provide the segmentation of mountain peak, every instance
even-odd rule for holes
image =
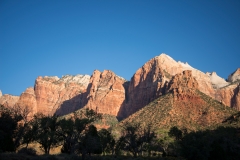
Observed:
[[[173,58],[168,55],[164,53],[159,54],[161,55],[154,57],[157,58],[166,59],[171,60],[175,60]]]
[[[240,68],[237,69],[237,70],[230,75],[228,77],[228,81],[230,82],[234,82],[240,80]]]

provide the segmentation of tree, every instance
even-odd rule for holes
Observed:
[[[22,144],[26,144],[26,149],[28,146],[28,144],[36,140],[37,140],[38,133],[39,127],[39,119],[42,117],[36,117],[37,115],[36,116],[35,114],[35,118],[28,122],[26,124],[24,128],[24,131]]]
[[[102,152],[101,147],[101,143],[100,138],[97,131],[96,127],[93,125],[89,125],[87,129],[84,136],[81,137],[81,141],[79,143],[79,149],[82,155],[82,159],[85,159],[85,155],[88,154],[90,157],[92,153],[97,154],[101,154]]]
[[[155,133],[151,130],[151,126],[149,125],[147,125],[147,127],[142,128],[139,123],[137,124],[129,124],[129,123],[125,125],[127,126],[123,126],[122,135],[120,138],[121,141],[124,141],[124,144],[123,149],[128,151],[132,153],[135,158],[139,153],[141,153],[142,151],[146,151],[150,152],[151,148],[149,147],[152,141],[155,136]]]
[[[107,153],[111,152],[112,154],[114,153],[114,149],[115,141],[113,137],[109,131],[105,129],[101,129],[98,133],[100,137],[101,145],[103,154],[105,155]]]
[[[16,134],[18,127],[18,123],[22,118],[22,117],[16,114],[14,114],[8,110],[6,109],[1,112],[0,121],[0,150],[5,152],[6,151],[15,151],[16,149],[15,142],[16,138]]]
[[[50,150],[53,146],[58,146],[60,143],[60,138],[57,133],[57,131],[59,124],[57,121],[57,117],[55,116],[51,116],[53,117],[41,115],[39,116],[34,116],[34,123],[38,129],[37,130],[36,137],[35,135],[35,140],[40,144],[43,149],[45,153],[45,154],[49,154]]]
[[[98,114],[92,110],[86,109],[87,110],[83,110],[79,113],[75,113],[73,118],[67,120],[65,119],[60,120],[59,123],[60,126],[58,130],[58,135],[62,138],[63,142],[63,146],[61,150],[63,152],[61,153],[66,153],[70,154],[81,150],[79,150],[79,145],[84,138],[84,137],[86,133],[85,132],[89,125],[96,120],[100,119],[101,118],[101,114]]]
[[[170,137],[174,137],[175,139],[175,140],[179,141],[178,140],[182,139],[182,131],[175,126],[173,127],[171,127],[168,133],[168,134]]]

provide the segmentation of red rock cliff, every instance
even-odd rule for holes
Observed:
[[[125,90],[124,85],[126,82],[126,80],[116,75],[111,71],[107,70],[105,70],[102,72],[95,70],[92,75],[90,81],[88,88],[87,96],[86,96],[84,108],[85,107],[95,110],[99,113],[108,114],[117,116],[117,114],[125,99]]]

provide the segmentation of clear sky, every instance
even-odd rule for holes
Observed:
[[[234,0],[125,0],[23,0],[0,0],[0,90],[5,94],[20,95],[27,87],[34,86],[35,79],[39,76],[55,76],[83,74],[91,75],[95,69],[102,71],[105,69],[111,70],[125,79],[130,80],[134,73],[147,61],[163,52],[167,54],[177,61],[187,62],[192,66],[204,72],[208,72],[216,71],[219,76],[225,78],[240,66],[240,0]]]

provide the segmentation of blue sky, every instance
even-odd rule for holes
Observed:
[[[21,1],[17,0],[0,0],[0,90],[5,94],[20,95],[27,87],[34,86],[34,81],[39,76],[61,76],[67,74],[91,74],[96,69],[100,70],[109,69],[128,80],[132,77],[136,70],[142,66],[147,61],[163,52],[169,55],[177,61],[187,62],[192,66],[204,72],[208,72],[216,71],[218,75],[225,78],[240,66],[240,0],[143,0],[69,0],[25,0]]]

